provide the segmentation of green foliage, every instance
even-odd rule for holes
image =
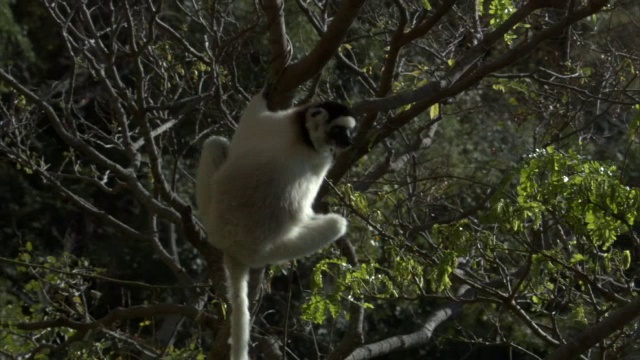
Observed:
[[[313,272],[312,292],[302,309],[302,318],[318,324],[324,323],[328,315],[335,319],[340,313],[345,311],[344,305],[356,300],[366,308],[373,308],[374,304],[366,299],[386,300],[414,298],[426,293],[425,283],[429,284],[430,291],[441,292],[450,288],[451,284],[450,275],[456,267],[459,253],[448,250],[439,252],[437,264],[430,267],[425,267],[420,259],[406,254],[391,254],[389,267],[385,268],[376,263],[362,263],[355,267],[348,265],[344,259],[326,259],[316,265]]]
[[[441,292],[445,290],[449,289],[452,284],[449,277],[457,265],[457,254],[452,251],[444,251],[435,268],[431,271],[429,275],[429,279],[432,291],[437,292]]]
[[[23,288],[18,290],[24,297],[18,298],[10,296],[2,298],[3,293],[0,292],[1,320],[0,326],[10,329],[12,331],[0,331],[0,341],[4,352],[15,355],[36,350],[37,345],[27,339],[31,336],[37,336],[44,341],[64,341],[74,334],[74,330],[62,327],[30,331],[22,331],[13,326],[17,323],[42,321],[62,317],[87,316],[88,307],[95,305],[100,293],[89,290],[91,281],[85,276],[98,274],[101,270],[92,267],[87,259],[77,258],[69,254],[58,256],[41,256],[31,242],[26,242],[14,260],[5,259],[16,265],[17,276],[26,276]],[[80,343],[73,345],[78,349],[70,353],[70,359],[79,359],[97,356],[110,345],[106,340],[101,340],[89,347]],[[48,348],[35,353],[37,358],[47,358]]]
[[[323,323],[328,315],[334,318],[343,310],[343,299],[349,302],[356,301],[364,293],[368,293],[375,292],[380,286],[389,285],[389,280],[384,276],[376,275],[375,270],[376,266],[371,264],[361,264],[355,267],[348,265],[345,259],[327,259],[322,261],[314,267],[312,282],[312,293],[309,299],[302,307],[302,318],[315,323]],[[324,292],[324,275],[334,284],[333,289],[329,291]],[[372,305],[365,302],[361,304],[366,307],[370,307]]]
[[[640,191],[620,183],[620,173],[616,167],[605,162],[591,160],[572,151],[564,152],[548,147],[529,156],[514,171],[518,176],[516,197],[498,196],[484,219],[483,227],[495,222],[493,237],[505,239],[500,242],[491,241],[488,232],[471,229],[464,220],[457,225],[437,229],[449,239],[461,241],[471,246],[475,240],[483,253],[502,262],[510,261],[519,254],[531,254],[529,260],[522,256],[520,262],[531,262],[524,286],[528,297],[536,312],[544,313],[546,307],[559,301],[558,292],[571,299],[572,319],[583,324],[594,321],[593,314],[588,311],[591,299],[582,297],[586,286],[594,286],[587,280],[599,276],[606,276],[622,283],[626,282],[624,272],[631,268],[632,256],[631,251],[618,249],[615,242],[631,230],[632,226],[637,223],[640,212]]]
[[[493,29],[495,29],[505,22],[516,10],[516,8],[511,0],[480,0],[480,4],[479,8],[481,13],[485,6],[484,1],[490,1],[489,6],[490,24]],[[528,25],[524,23],[518,23],[515,27],[504,35],[504,39],[507,44],[511,44],[518,36],[513,31],[519,27],[528,27]]]
[[[25,35],[23,29],[15,22],[10,5],[11,0],[0,0],[0,65],[8,65],[12,64],[16,61],[22,60],[33,61],[35,57],[30,41]],[[2,84],[0,84],[0,90],[2,90]]]
[[[8,326],[8,331],[0,331],[0,349],[10,354],[18,354],[30,348],[31,344],[28,339],[15,333],[15,326]],[[0,320],[10,319],[21,320],[25,318],[21,311],[20,300],[15,296],[7,292],[2,291],[0,294]],[[9,281],[2,279],[4,280],[0,280],[0,288],[9,288]]]
[[[387,293],[379,294],[383,297],[415,297],[425,292],[424,288],[425,280],[424,273],[430,271],[424,267],[421,260],[413,256],[399,254],[392,257],[391,267],[388,271]]]
[[[201,347],[200,340],[196,337],[192,337],[186,345],[180,348],[177,348],[173,346],[170,346],[166,354],[163,358],[170,360],[205,360],[206,356],[203,352]]]
[[[509,18],[509,17],[515,10],[512,0],[490,0],[489,10],[489,14],[493,15],[490,24],[494,25],[502,23]],[[484,6],[482,1],[480,8],[481,10]]]
[[[534,228],[540,227],[543,213],[548,211],[559,217],[570,226],[575,233],[587,235],[590,242],[606,250],[620,234],[626,232],[635,221],[640,211],[640,190],[620,184],[619,173],[615,166],[583,158],[572,152],[564,154],[550,147],[529,157],[520,171],[520,183],[517,189],[520,221],[516,220],[511,226],[515,230],[523,226],[525,221],[532,221]],[[586,222],[586,232],[583,226]]]

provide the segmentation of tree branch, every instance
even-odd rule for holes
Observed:
[[[145,318],[162,315],[177,314],[184,316],[194,321],[212,326],[215,324],[215,320],[205,313],[191,306],[171,304],[157,304],[153,305],[146,305],[134,306],[127,308],[117,308],[112,311],[100,319],[88,322],[82,322],[62,317],[56,319],[31,322],[19,322],[17,323],[4,321],[0,322],[0,326],[5,327],[11,327],[25,331],[34,331],[52,328],[64,327],[76,330],[85,333],[89,330],[108,327],[119,321],[137,318]]]
[[[498,42],[519,23],[535,11],[547,4],[542,1],[529,1],[514,13],[494,31],[485,36],[483,40],[467,51],[463,57],[457,60],[455,66],[439,81],[435,81],[414,89],[405,91],[383,98],[365,100],[353,106],[353,111],[356,115],[365,113],[387,111],[420,101],[420,103],[397,116],[401,118],[413,118],[436,102],[435,97],[439,100],[455,94],[445,94],[445,92],[473,67],[487,52],[490,48]],[[453,2],[447,2],[440,9],[447,10],[446,5],[452,6]],[[412,37],[421,34],[412,32]],[[439,19],[434,15],[435,20]],[[414,108],[419,105],[419,109]]]
[[[401,112],[387,122],[378,130],[370,134],[365,132],[358,135],[355,141],[355,146],[341,155],[336,161],[327,178],[334,182],[338,181],[354,163],[391,134],[425,111],[431,106],[447,98],[457,95],[490,74],[516,62],[535,49],[542,41],[563,31],[566,27],[599,11],[607,4],[608,0],[593,0],[587,5],[573,12],[557,24],[537,34],[529,41],[525,41],[504,54],[493,61],[475,67],[491,46],[499,40],[518,23],[536,10],[546,7],[558,7],[552,0],[531,0],[517,11],[494,31],[486,36],[476,46],[472,47],[462,59],[438,81],[434,81],[416,89],[402,92],[384,98],[370,99],[362,101],[354,105],[352,109],[356,116],[390,110],[409,104],[414,104],[410,109]],[[327,191],[326,187],[321,190],[320,195],[324,196]]]
[[[65,127],[53,108],[46,102],[21,84],[10,75],[2,69],[0,69],[0,79],[4,80],[15,90],[37,106],[44,112],[47,118],[58,135],[68,146],[84,154],[94,163],[115,172],[129,185],[129,188],[139,201],[152,211],[176,223],[180,223],[180,215],[174,210],[155,200],[151,195],[138,181],[133,171],[124,168],[118,164],[110,160],[80,138],[73,136]]]
[[[409,334],[393,336],[383,340],[370,344],[365,345],[357,349],[348,356],[345,360],[359,360],[370,359],[397,351],[410,349],[427,344],[432,337],[436,327],[458,314],[462,311],[463,304],[459,302],[450,302],[431,313],[419,330]],[[473,289],[466,285],[462,285],[457,289],[456,296],[463,298],[472,294]]]
[[[636,320],[640,315],[640,297],[636,297],[632,302],[612,312],[608,317],[597,324],[589,327],[583,331],[572,340],[558,348],[545,359],[549,360],[565,360],[577,358],[581,354],[588,350],[616,331],[620,330],[628,324]]]
[[[305,82],[313,78],[325,66],[338,50],[349,28],[359,13],[360,8],[363,6],[366,0],[346,0],[340,3],[342,4],[322,37],[311,51],[311,52],[298,61],[286,67],[274,86],[274,94],[273,103],[276,108],[288,103],[292,97],[292,91]]]
[[[263,0],[263,7],[267,20],[269,45],[271,56],[269,63],[270,67],[270,73],[271,81],[277,81],[280,76],[288,65],[291,58],[292,50],[291,44],[286,33],[286,27],[284,17],[284,2],[281,0]]]

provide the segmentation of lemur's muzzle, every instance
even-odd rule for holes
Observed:
[[[347,128],[342,126],[333,126],[329,131],[328,136],[330,140],[334,143],[337,148],[343,149],[347,148],[352,145],[352,129]]]

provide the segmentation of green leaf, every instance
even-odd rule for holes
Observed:
[[[576,262],[584,261],[586,259],[584,255],[577,253],[575,255],[574,253],[571,259],[571,264],[578,263]]]
[[[629,250],[624,250],[622,256],[622,268],[626,270],[629,269],[629,268],[631,264],[631,254]]]
[[[435,104],[431,106],[429,111],[431,120],[435,119],[440,113],[439,104]]]
[[[432,290],[436,292],[441,292],[448,289],[452,284],[448,276],[453,272],[457,264],[457,256],[454,252],[450,251],[445,251],[442,258],[438,263],[434,270],[429,276],[430,281]]]

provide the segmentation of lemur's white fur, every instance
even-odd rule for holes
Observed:
[[[205,142],[197,175],[197,198],[200,215],[210,241],[224,252],[227,277],[228,297],[232,305],[231,326],[231,360],[247,360],[250,323],[247,293],[249,269],[287,261],[308,255],[331,243],[346,233],[347,221],[337,214],[316,214],[312,209],[312,203],[332,162],[332,152],[336,146],[326,135],[335,125],[345,128],[349,137],[356,121],[350,116],[340,116],[329,119],[330,113],[322,107],[297,108],[276,112],[269,111],[262,93],[253,98],[244,112],[230,144],[224,138],[212,137]],[[306,126],[308,137],[313,146],[301,140],[302,126]]]
[[[204,219],[208,218],[207,214],[212,199],[209,195],[209,184],[211,176],[218,170],[228,156],[229,148],[229,141],[225,138],[217,136],[212,136],[204,142],[202,149],[196,176],[196,199],[201,218]]]

